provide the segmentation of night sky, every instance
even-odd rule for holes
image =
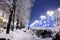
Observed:
[[[31,14],[29,15],[31,15],[29,23],[29,25],[35,21],[35,20],[39,20],[40,19],[40,15],[46,15],[46,12],[49,10],[54,10],[60,7],[60,0],[35,0],[34,4],[31,10]]]

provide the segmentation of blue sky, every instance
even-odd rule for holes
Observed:
[[[29,25],[35,21],[36,20],[40,20],[40,15],[46,15],[46,12],[49,10],[54,10],[58,8],[59,6],[60,8],[60,0],[35,0],[35,2],[32,8],[31,7],[31,12],[30,16],[31,14],[30,18]]]

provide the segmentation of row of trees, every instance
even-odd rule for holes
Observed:
[[[24,28],[25,26],[23,27],[22,22],[19,23],[19,18],[18,17],[15,19],[15,12],[16,12],[16,2],[17,2],[17,0],[1,0],[0,2],[2,2],[5,3],[8,6],[10,14],[9,17],[8,17],[9,19],[8,18],[7,29],[6,32],[7,34],[9,34],[10,27],[11,27],[12,31],[14,30],[14,23],[15,23],[15,20],[16,20],[17,23],[16,23],[16,29],[21,29],[21,28]],[[12,23],[12,26],[11,26],[11,23]],[[17,16],[19,16],[18,14]],[[19,26],[20,23],[20,26]],[[16,19],[17,19],[17,20]]]
[[[8,11],[10,12],[6,13],[10,16],[6,16],[8,21],[7,20],[8,24],[7,22],[7,28],[6,33],[9,34],[10,26],[12,29],[13,32],[14,28],[14,23],[17,22],[16,25],[16,29],[20,28],[20,29],[25,27],[22,26],[26,26],[29,20],[29,18],[30,14],[29,16],[30,13],[33,1],[31,0],[24,0],[26,1],[22,0],[1,0],[1,3],[3,3],[3,6],[4,6],[5,3],[5,6],[8,6],[6,7],[2,7],[4,8],[8,8]],[[6,11],[5,9],[4,11]],[[27,3],[26,4],[26,2],[27,2]],[[3,9],[2,8],[2,10],[3,10]],[[13,26],[11,26],[11,25],[12,25]]]

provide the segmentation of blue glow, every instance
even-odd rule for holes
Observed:
[[[42,26],[47,27],[51,27],[52,25],[52,17],[50,16],[48,17],[46,18],[48,19],[42,20],[35,21],[35,24],[34,22],[32,27],[41,27]]]

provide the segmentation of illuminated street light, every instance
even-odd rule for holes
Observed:
[[[52,16],[54,12],[52,11],[48,11],[47,14],[48,16]]]
[[[60,11],[60,8],[58,8],[58,11]]]
[[[15,22],[14,24],[15,26],[17,22]]]
[[[40,18],[42,19],[46,19],[46,16],[41,16]]]
[[[4,19],[3,18],[3,22],[6,22],[8,20]]]
[[[29,26],[32,27],[35,23],[34,22]]]
[[[38,21],[40,20],[35,20],[35,22],[34,23],[40,22]]]
[[[35,23],[38,23],[39,21],[40,20],[36,20],[29,26],[31,27],[35,25]]]

